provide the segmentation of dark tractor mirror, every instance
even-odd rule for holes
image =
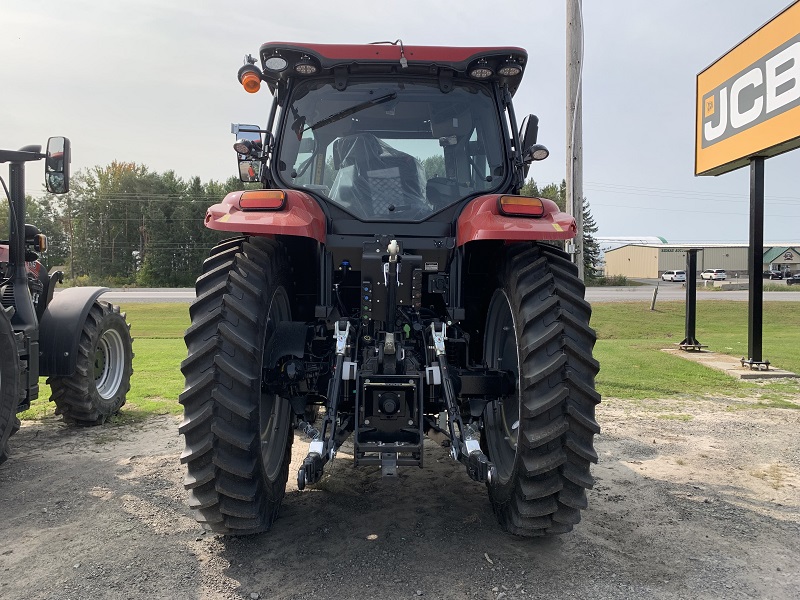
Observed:
[[[69,167],[71,159],[70,148],[70,140],[64,137],[52,137],[48,139],[47,150],[45,165],[45,181],[48,192],[56,194],[63,194],[69,192]]]
[[[546,147],[537,143],[538,133],[538,126],[539,120],[537,116],[531,114],[525,117],[522,123],[519,135],[520,139],[522,160],[525,165],[523,175],[527,177],[529,167],[532,162],[544,160],[549,156],[549,152]]]
[[[525,117],[522,123],[519,134],[521,145],[520,149],[523,156],[529,153],[530,148],[537,143],[538,133],[538,126],[539,120],[537,116],[531,114]]]

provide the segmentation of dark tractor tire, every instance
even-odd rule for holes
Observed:
[[[253,237],[224,241],[213,249],[196,284],[196,298],[190,308],[191,324],[185,335],[188,354],[181,367],[186,383],[179,400],[184,407],[184,419],[178,431],[185,436],[186,447],[181,457],[189,472],[183,482],[189,493],[189,504],[202,528],[219,534],[248,535],[268,530],[277,516],[286,489],[293,438],[293,414],[288,400],[262,391],[262,367],[264,351],[278,322],[291,320],[292,299],[289,265],[284,247],[272,240]]]
[[[61,414],[66,423],[82,426],[92,426],[101,424],[117,414],[126,401],[126,396],[130,388],[133,355],[130,328],[125,316],[116,305],[100,300],[94,302],[84,323],[81,332],[75,373],[71,377],[51,376],[47,381],[51,388],[51,399],[56,405],[56,414]]]
[[[488,309],[484,342],[485,359],[490,367],[512,370],[518,384],[514,395],[487,405],[484,415],[484,449],[497,468],[498,479],[488,486],[491,505],[502,527],[514,535],[529,537],[566,533],[580,520],[580,512],[588,505],[585,490],[594,486],[589,464],[598,461],[592,439],[600,430],[595,418],[595,406],[601,400],[593,384],[600,365],[591,356],[597,335],[589,325],[591,308],[584,298],[585,288],[567,254],[549,246],[516,245],[509,248],[500,271],[499,285],[493,295]]]
[[[8,315],[4,309],[0,306],[0,465],[8,458],[8,441],[11,435],[19,429],[20,423],[16,415],[21,396],[25,394],[22,385],[23,366],[19,358],[15,335]]]

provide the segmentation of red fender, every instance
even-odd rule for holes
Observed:
[[[324,244],[326,240],[326,217],[316,201],[308,194],[295,190],[285,190],[286,202],[281,210],[251,210],[243,211],[239,206],[239,200],[243,192],[239,191],[228,193],[221,203],[211,206],[206,213],[205,224],[209,229],[237,232],[259,236],[285,235],[312,238]]]
[[[576,220],[567,213],[561,212],[556,203],[548,199],[542,199],[545,213],[542,217],[519,216],[509,216],[500,213],[499,206],[500,193],[478,197],[468,204],[457,220],[457,245],[461,246],[471,241],[482,240],[529,241],[544,240],[565,240],[575,238],[577,231]]]

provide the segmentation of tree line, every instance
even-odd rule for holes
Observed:
[[[229,192],[244,189],[245,185],[235,176],[222,183],[214,181],[203,183],[198,176],[184,180],[171,171],[159,174],[135,163],[113,162],[109,165],[80,171],[72,177],[69,193],[62,196],[27,197],[27,222],[36,225],[48,238],[48,250],[41,259],[49,270],[56,268],[63,270],[67,284],[154,287],[192,287],[211,246],[231,234],[208,229],[203,225],[207,207],[219,202]],[[599,257],[599,247],[592,235],[598,230],[584,200],[584,259],[587,280],[595,274],[594,267]],[[528,180],[521,193],[551,198],[563,209],[565,205],[565,183],[546,185],[540,189],[533,180]],[[8,205],[4,202],[0,207],[0,231],[8,231]]]

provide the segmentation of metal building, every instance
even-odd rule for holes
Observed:
[[[698,248],[697,265],[698,271],[709,269],[725,269],[729,278],[746,277],[748,270],[748,244],[628,244],[615,249],[610,249],[605,252],[605,276],[624,276],[630,278],[659,278],[666,270],[685,269],[687,248]],[[775,244],[764,247],[762,270],[800,271],[800,243],[792,244]]]

